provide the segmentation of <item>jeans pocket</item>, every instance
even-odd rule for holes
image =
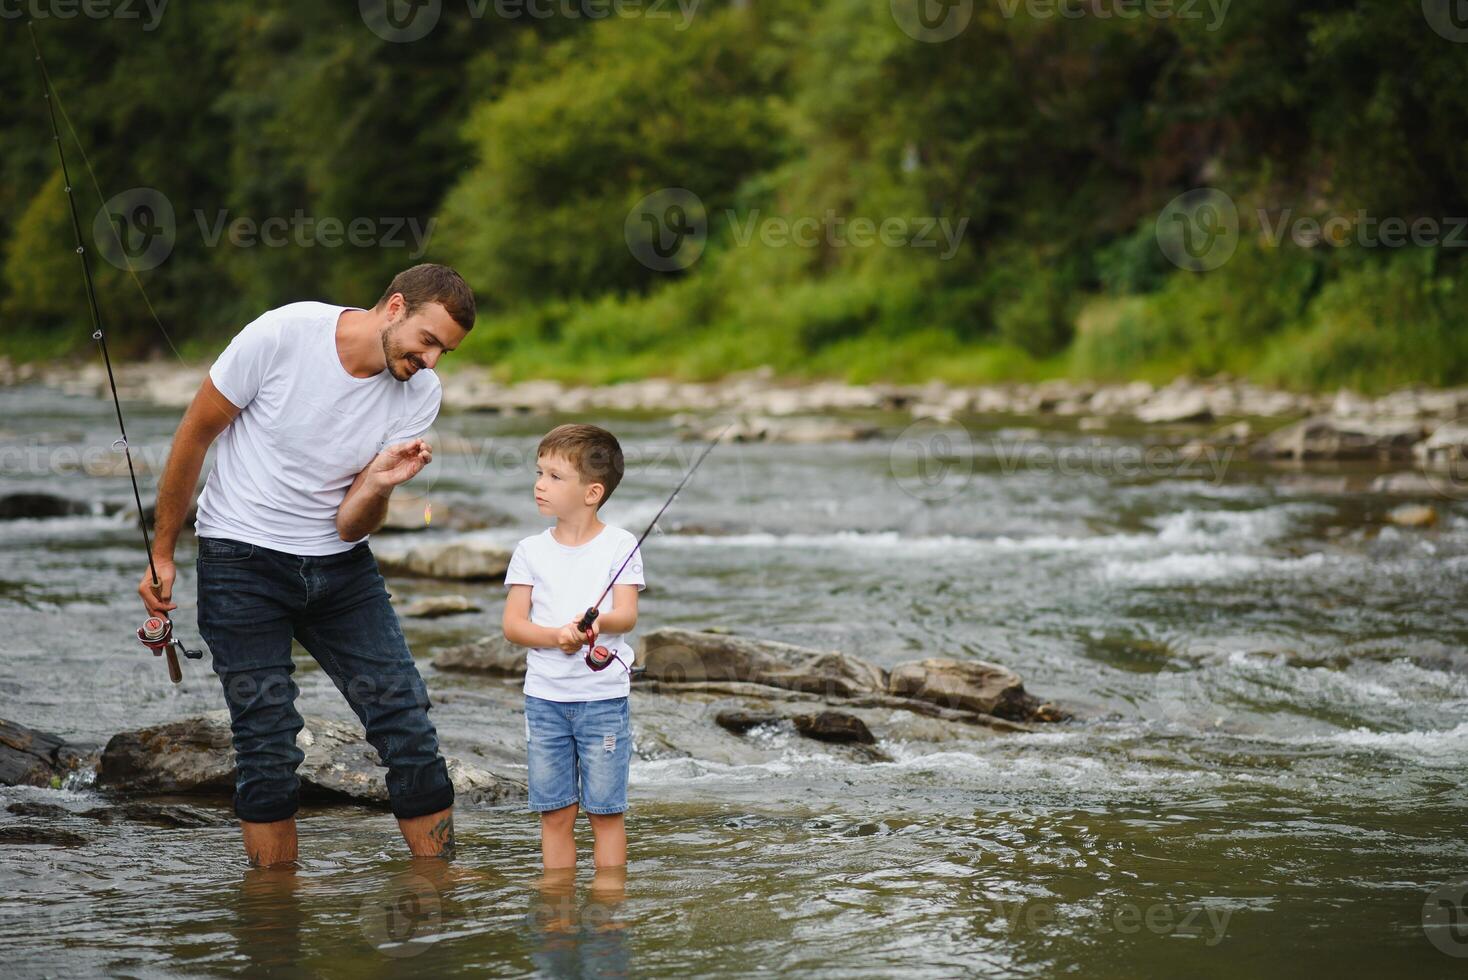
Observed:
[[[200,537],[198,541],[198,559],[203,564],[224,564],[244,561],[253,556],[255,548],[252,544],[233,539],[216,537]]]

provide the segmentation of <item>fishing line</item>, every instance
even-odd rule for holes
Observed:
[[[656,526],[658,521],[707,456],[733,425],[735,420],[731,420],[707,445],[655,515],[621,565],[611,577],[604,591],[594,604],[588,608],[576,627],[587,636],[587,651],[584,658],[589,668],[598,672],[614,661],[622,664],[629,674],[634,672],[606,647],[595,645],[595,637],[590,628],[599,615],[599,607],[623,571],[639,551],[643,542]]]
[[[54,91],[32,23],[27,24],[43,88],[43,93],[61,168],[78,255],[82,269],[86,297],[93,330],[92,336],[98,343],[106,371],[121,437],[112,444],[125,455],[150,570],[152,587],[156,593],[161,585],[151,548],[151,542],[112,367],[90,265],[52,96]],[[165,656],[170,678],[176,685],[183,679],[176,652],[182,652],[187,659],[202,659],[202,651],[192,650],[174,636],[171,617],[149,617],[137,631],[138,640],[152,650],[155,656]]]

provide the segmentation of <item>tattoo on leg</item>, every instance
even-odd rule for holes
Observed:
[[[429,838],[439,845],[439,855],[446,858],[454,857],[455,850],[455,844],[452,813],[442,818],[429,832]]]

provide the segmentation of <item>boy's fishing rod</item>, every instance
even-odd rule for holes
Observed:
[[[53,89],[32,22],[28,21],[27,26],[35,55],[64,183],[84,284],[93,329],[92,338],[98,342],[106,370],[121,437],[112,446],[122,451],[126,459],[151,574],[152,586],[156,593],[161,584],[151,550],[151,543],[137,479],[131,456],[121,407],[102,323],[93,279],[52,96]],[[183,677],[176,653],[181,651],[187,659],[202,659],[202,651],[190,649],[173,635],[173,626],[170,617],[149,617],[137,631],[137,638],[157,656],[165,656],[169,675],[173,683],[180,683]]]
[[[659,510],[637,541],[634,547],[608,583],[605,590],[593,605],[589,607],[577,625],[578,629],[586,635],[588,648],[585,658],[587,665],[594,671],[600,671],[615,661],[620,662],[607,647],[595,645],[595,635],[590,628],[599,615],[599,607],[623,571],[638,552],[643,542],[681,490],[714,447],[733,424],[732,419],[707,445]]]

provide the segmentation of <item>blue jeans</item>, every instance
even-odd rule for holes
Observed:
[[[621,813],[627,809],[627,785],[631,754],[630,705],[627,696],[593,701],[558,702],[525,695],[529,801],[529,809],[540,812],[559,809],[578,802],[586,812],[597,814]]]
[[[346,697],[387,771],[387,786],[393,813],[401,819],[426,815],[448,808],[455,797],[428,713],[430,703],[367,541],[346,552],[328,556],[298,556],[227,538],[205,537],[198,541],[198,627],[211,652],[213,669],[221,681],[230,714],[237,768],[234,809],[242,821],[269,822],[293,817],[299,806],[299,780],[295,772],[305,756],[295,743],[304,722],[293,704],[299,691],[293,680],[292,639],[299,640]]]

